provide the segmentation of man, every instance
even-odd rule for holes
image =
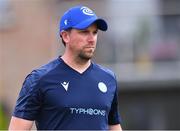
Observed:
[[[103,19],[99,19],[93,11],[87,7],[81,6],[76,6],[69,9],[62,17],[60,23],[60,35],[65,46],[65,53],[60,57],[40,68],[33,71],[27,76],[19,95],[10,124],[9,129],[29,130],[32,126],[34,120],[35,121],[37,129],[48,130],[109,130],[107,129],[116,130],[121,130],[120,121],[117,106],[117,83],[114,74],[109,70],[101,66],[96,64],[91,61],[96,47],[98,29],[105,31],[107,30],[107,24]]]

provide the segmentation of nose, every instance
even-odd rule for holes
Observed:
[[[88,38],[88,42],[95,42],[97,36],[95,34],[91,33],[89,33]]]

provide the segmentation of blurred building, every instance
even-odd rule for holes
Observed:
[[[180,1],[176,0],[91,0],[30,0],[26,1],[22,0],[0,0],[0,102],[10,110],[6,110],[9,118],[14,106],[20,89],[26,75],[36,68],[63,53],[64,48],[58,35],[58,22],[64,11],[70,7],[78,4],[82,4],[94,9],[97,15],[101,16],[107,20],[109,24],[109,30],[105,33],[99,32],[99,36],[96,53],[93,60],[112,69],[116,73],[119,87],[119,107],[122,118],[122,125],[123,129],[180,129],[179,123],[180,119],[180,46]]]

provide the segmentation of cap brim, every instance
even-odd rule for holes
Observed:
[[[94,23],[98,24],[97,25],[97,28],[103,31],[106,31],[108,28],[108,26],[105,20],[101,19],[97,19],[91,18],[93,19],[89,19],[83,22],[82,22],[79,24],[75,26],[73,26],[73,28],[80,29],[86,29],[87,28]]]

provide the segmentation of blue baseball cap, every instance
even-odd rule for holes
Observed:
[[[76,6],[69,9],[69,10],[65,12],[61,19],[60,24],[60,31],[61,33],[64,29],[65,30],[72,28],[79,29],[84,29],[88,28],[91,24],[95,23],[97,24],[97,28],[103,31],[106,31],[108,27],[108,26],[105,20],[97,17],[95,13],[89,8],[85,6]]]

